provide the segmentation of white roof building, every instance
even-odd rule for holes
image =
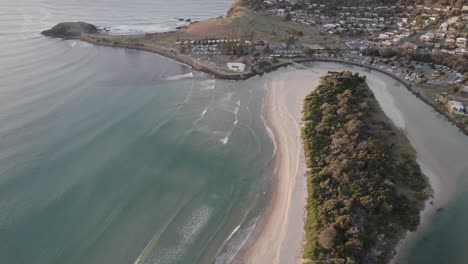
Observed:
[[[463,112],[465,108],[461,102],[452,100],[448,102],[449,109],[451,113],[455,113],[459,114],[463,113]]]
[[[244,72],[246,68],[246,64],[242,63],[232,62],[228,62],[227,65],[228,69],[235,72]]]
[[[429,32],[430,33],[427,33],[421,36],[420,39],[424,41],[429,41],[433,40],[435,36],[434,34]]]
[[[467,43],[467,39],[465,38],[460,38],[462,37],[456,39],[456,43],[458,47],[463,48],[465,47]]]

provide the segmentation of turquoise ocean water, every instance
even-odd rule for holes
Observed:
[[[58,22],[82,20],[111,28],[114,33],[132,33],[172,29],[179,23],[174,17],[197,19],[221,15],[228,9],[231,1],[85,1],[0,1],[0,192],[0,263],[208,263],[216,261],[223,264],[230,259],[252,230],[260,213],[267,181],[271,176],[273,145],[261,118],[264,87],[260,78],[243,83],[220,81],[153,54],[121,49],[95,47],[85,43],[44,38],[38,33]]]

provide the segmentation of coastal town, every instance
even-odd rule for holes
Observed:
[[[331,6],[326,3],[317,4],[312,1],[299,1],[295,0],[283,1],[269,0],[264,2],[261,9],[256,12],[262,15],[279,17],[285,21],[316,29],[318,35],[334,40],[333,44],[325,43],[309,43],[313,37],[307,36],[301,31],[292,28],[288,30],[288,36],[279,41],[251,37],[195,40],[177,40],[175,44],[177,52],[186,53],[200,61],[213,65],[219,69],[226,65],[228,71],[237,72],[244,72],[249,70],[262,71],[282,61],[305,57],[310,58],[331,58],[371,66],[387,72],[410,84],[413,90],[441,110],[454,117],[465,126],[468,126],[468,82],[467,65],[468,5],[435,7],[419,5],[413,6],[389,5],[365,6]],[[229,61],[230,58],[238,58],[234,61]]]

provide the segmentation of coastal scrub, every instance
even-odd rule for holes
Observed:
[[[420,222],[420,211],[431,192],[426,179],[415,160],[415,153],[403,133],[394,127],[390,120],[385,116],[365,82],[365,77],[346,72],[331,72],[321,78],[321,82],[317,89],[306,97],[303,110],[303,123],[302,134],[307,166],[307,180],[308,196],[306,209],[307,215],[305,226],[306,238],[303,256],[305,263],[386,263],[391,259],[396,244],[407,230],[415,231]]]

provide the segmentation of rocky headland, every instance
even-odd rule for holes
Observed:
[[[83,34],[93,34],[101,32],[96,26],[88,23],[82,22],[64,22],[58,24],[52,28],[48,30],[46,30],[40,33],[44,35],[50,37],[69,39],[78,38]]]

